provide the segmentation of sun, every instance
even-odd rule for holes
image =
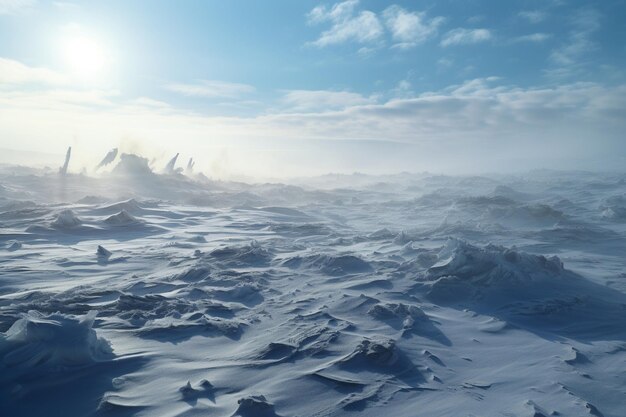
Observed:
[[[64,40],[63,51],[65,60],[71,72],[75,75],[83,79],[94,79],[99,77],[105,68],[106,64],[106,55],[104,49],[96,40],[84,35],[74,35]]]

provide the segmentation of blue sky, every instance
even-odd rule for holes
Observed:
[[[331,2],[295,1],[123,1],[49,2],[30,0],[0,0],[0,147],[56,153],[71,144],[86,166],[111,147],[148,154],[157,160],[177,151],[190,155],[208,155],[199,163],[209,174],[263,176],[311,174],[329,171],[473,171],[546,167],[616,168],[625,162],[626,1],[530,1],[357,1]],[[97,55],[69,45],[96,45]],[[85,55],[98,62],[91,67]]]

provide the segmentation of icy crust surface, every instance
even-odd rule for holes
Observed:
[[[556,279],[564,273],[563,262],[556,256],[546,257],[542,255],[534,255],[495,245],[488,245],[484,247],[477,247],[459,239],[449,239],[437,255],[437,262],[429,268],[427,276],[432,279],[444,276],[454,276],[487,286],[496,285],[502,286],[540,283],[545,280]]]
[[[0,169],[0,415],[15,416],[432,416],[589,416],[622,417],[626,390],[626,228],[623,220],[625,175],[533,171],[522,176],[462,177],[416,174],[377,177],[331,175],[290,185],[213,182],[205,177],[187,178],[174,169],[165,174],[152,173],[147,159],[124,154],[119,165],[100,178],[66,175],[61,183],[57,174]]]
[[[110,359],[112,355],[112,350],[108,341],[98,337],[92,327],[96,312],[92,311],[80,318],[75,318],[61,314],[43,315],[35,311],[30,311],[12,325],[4,334],[0,342],[0,351],[3,359],[4,377],[10,368],[30,369],[39,367],[44,368],[58,369],[89,364],[98,361]]]

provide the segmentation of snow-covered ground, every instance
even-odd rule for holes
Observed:
[[[455,177],[424,174],[401,174],[392,176],[334,175],[295,181],[290,185],[227,183],[173,173],[157,175],[128,155],[111,173],[96,177],[3,166],[0,175],[0,416],[329,416],[357,414],[367,416],[587,416],[624,417],[626,407],[626,174],[539,171],[512,176]]]

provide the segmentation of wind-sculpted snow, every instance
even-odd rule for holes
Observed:
[[[372,272],[372,268],[367,262],[354,255],[339,255],[335,256],[329,255],[311,255],[307,256],[298,256],[287,259],[283,263],[284,266],[295,269],[301,268],[318,270],[328,275],[344,275],[346,274]]]
[[[458,239],[450,239],[440,251],[437,256],[437,263],[428,268],[427,279],[435,279],[452,276],[462,280],[469,280],[482,286],[500,286],[507,287],[513,285],[527,284],[548,279],[560,278],[564,274],[563,264],[559,258],[555,256],[548,258],[541,255],[533,255],[498,246],[490,245],[483,248],[476,247]]]
[[[118,213],[110,216],[105,219],[103,223],[114,226],[123,226],[134,225],[139,224],[139,220],[125,210],[123,210]]]
[[[29,406],[15,402],[21,399],[26,402],[29,397],[45,394],[45,390],[49,389],[61,381],[69,387],[83,375],[98,371],[99,367],[111,362],[115,358],[110,344],[107,340],[99,336],[93,328],[93,323],[97,313],[93,310],[83,316],[75,317],[57,313],[48,315],[32,311],[22,315],[4,334],[0,333],[0,408],[9,415],[22,415]],[[50,401],[46,408],[54,405],[54,401]]]
[[[51,224],[53,227],[61,229],[66,228],[71,228],[79,225],[83,222],[71,211],[73,210],[64,210],[58,214],[55,220]]]
[[[619,340],[626,340],[626,328],[618,322],[626,307],[626,298],[624,294],[593,283],[564,268],[562,261],[557,256],[548,257],[530,254],[492,245],[480,248],[459,240],[450,240],[439,252],[437,262],[427,269],[425,276],[428,297],[440,303],[458,303],[480,312],[488,312],[496,317],[522,325],[533,331],[554,333],[581,340],[596,339],[599,333],[607,333]]]
[[[622,221],[624,175],[533,172],[520,176],[463,177],[408,173],[380,177],[356,174],[297,180],[297,185],[232,183],[212,180],[174,165],[164,174],[154,172],[148,159],[123,153],[95,177],[53,171],[0,167],[0,416],[338,416],[358,414],[365,416],[623,416],[626,354],[626,230]]]
[[[256,241],[252,241],[250,244],[236,247],[229,246],[218,248],[210,252],[209,256],[222,263],[233,267],[260,266],[266,266],[273,257],[272,252],[260,246]]]
[[[105,205],[94,210],[96,213],[104,215],[111,215],[123,212],[130,214],[140,215],[146,211],[135,199],[129,199],[129,200],[118,202],[111,204]]]
[[[626,194],[622,194],[609,197],[601,204],[600,208],[602,211],[601,213],[602,217],[612,220],[618,221],[622,221],[626,220]]]
[[[13,369],[51,368],[56,369],[87,364],[98,361],[111,359],[112,355],[110,344],[105,340],[98,337],[92,327],[96,314],[95,310],[80,318],[74,318],[59,314],[45,316],[33,311],[16,321],[4,334],[0,343],[0,350],[3,354],[3,377]]]

